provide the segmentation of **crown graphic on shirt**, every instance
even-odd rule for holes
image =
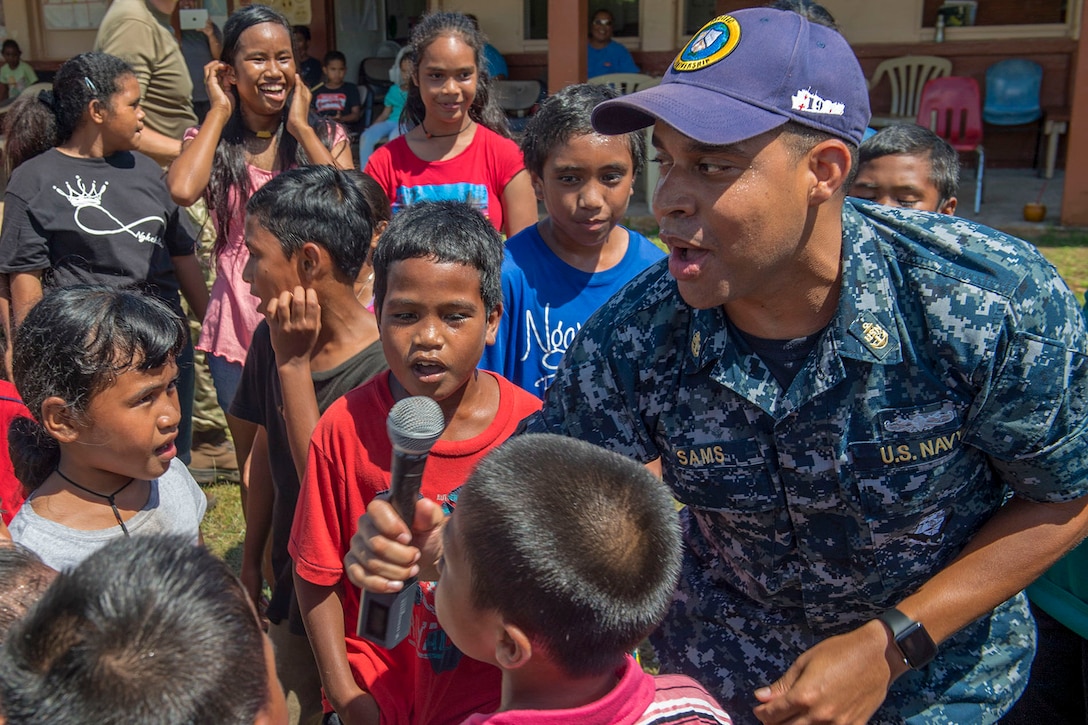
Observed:
[[[63,190],[57,186],[53,186],[54,190],[62,196],[66,197],[71,204],[78,209],[87,206],[100,206],[102,197],[107,189],[109,181],[103,182],[99,188],[96,181],[92,181],[89,190],[80,175],[75,176],[77,188],[73,188],[70,182],[65,182],[68,191]]]

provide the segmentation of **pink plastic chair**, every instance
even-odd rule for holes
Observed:
[[[959,152],[976,152],[978,156],[974,212],[978,214],[981,204],[984,169],[984,149],[982,143],[983,127],[979,86],[973,78],[951,76],[929,80],[923,88],[916,123],[928,128],[946,140]]]

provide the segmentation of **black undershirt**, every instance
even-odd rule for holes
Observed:
[[[783,390],[788,390],[797,373],[823,333],[822,329],[810,335],[786,340],[774,340],[757,337],[744,332],[730,323],[731,329],[737,333],[768,368]]]

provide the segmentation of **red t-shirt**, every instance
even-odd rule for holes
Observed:
[[[393,213],[418,202],[447,200],[464,201],[483,213],[500,233],[504,231],[503,191],[515,175],[524,169],[523,157],[516,143],[499,135],[482,125],[477,125],[473,139],[465,150],[453,158],[439,161],[423,161],[412,152],[404,135],[377,149],[370,157],[365,169],[382,187],[392,204]]]
[[[17,390],[11,382],[0,379],[0,429],[3,435],[3,445],[0,445],[0,507],[4,523],[8,524],[24,502],[25,497],[22,485],[15,475],[7,443],[7,432],[15,417],[31,417],[30,411],[23,403]]]
[[[412,633],[393,650],[386,650],[355,636],[361,592],[345,578],[342,562],[357,527],[357,521],[375,495],[389,489],[392,452],[386,427],[387,416],[394,403],[387,371],[342,397],[322,415],[311,441],[306,474],[300,490],[289,546],[298,576],[318,586],[341,586],[348,661],[357,683],[374,697],[381,711],[381,723],[458,724],[472,713],[493,711],[499,704],[501,674],[496,668],[461,655],[438,625],[434,608],[433,583],[421,583],[422,601],[414,607]],[[437,502],[447,502],[450,493],[462,484],[481,458],[512,435],[521,420],[540,408],[540,400],[495,374],[501,392],[497,414],[489,427],[480,435],[464,441],[438,441],[430,452],[422,481],[421,494]]]

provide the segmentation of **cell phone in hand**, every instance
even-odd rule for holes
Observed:
[[[181,30],[197,30],[201,29],[206,25],[208,18],[208,9],[183,9],[179,10],[179,22]]]

